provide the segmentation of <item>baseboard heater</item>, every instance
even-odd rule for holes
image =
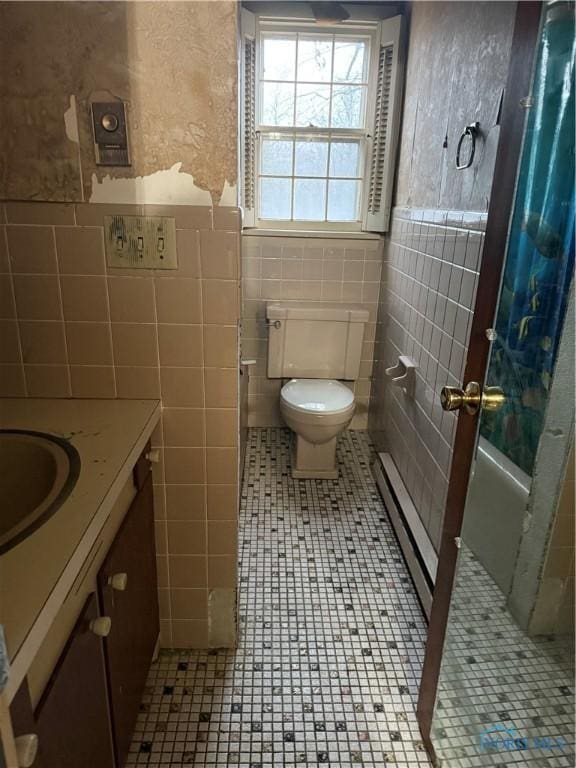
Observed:
[[[430,617],[431,606],[438,561],[436,553],[425,528],[397,469],[390,453],[379,453],[373,467],[373,473],[398,540],[426,616]]]

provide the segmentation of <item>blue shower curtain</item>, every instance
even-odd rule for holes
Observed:
[[[481,433],[526,472],[531,474],[543,422],[545,408],[574,268],[575,205],[574,201],[575,151],[575,110],[574,87],[575,63],[575,29],[574,4],[566,2],[552,2],[545,7],[533,87],[533,104],[528,118],[496,327],[498,338],[494,345],[487,382],[503,387],[507,397],[506,406],[498,412],[482,415]]]

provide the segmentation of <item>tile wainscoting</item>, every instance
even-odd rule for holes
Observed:
[[[243,358],[257,360],[250,370],[248,405],[249,426],[282,426],[279,410],[279,395],[281,380],[267,379],[267,329],[265,319],[265,306],[267,301],[280,300],[314,301],[362,304],[370,311],[370,318],[365,330],[359,380],[348,383],[356,396],[357,409],[351,427],[357,429],[366,429],[373,363],[375,331],[382,270],[382,240],[281,236],[277,237],[244,235],[242,251],[242,286],[243,290],[242,349]]]
[[[29,203],[0,203],[0,279],[1,337],[0,384],[2,396],[97,398],[162,398],[162,422],[152,438],[161,458],[154,470],[159,589],[163,646],[202,648],[234,644],[234,612],[237,577],[239,237],[240,217],[236,208],[178,206]],[[178,270],[110,269],[104,256],[103,215],[120,214],[175,216],[177,231]]]
[[[439,392],[444,385],[461,386],[477,287],[486,218],[485,214],[434,210],[394,208],[391,229],[385,241],[384,271],[380,296],[369,426],[378,448],[390,452],[435,547],[439,546],[457,416],[440,408]],[[384,370],[395,364],[401,354],[411,357],[418,365],[414,398],[407,397],[401,389],[390,386]]]

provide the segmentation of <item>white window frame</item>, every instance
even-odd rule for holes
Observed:
[[[374,108],[378,58],[378,24],[340,24],[334,27],[320,27],[314,23],[272,20],[257,16],[256,33],[256,123],[255,192],[255,226],[260,229],[330,231],[361,231],[365,213],[367,190],[366,180],[369,167],[369,152],[370,137],[368,127],[374,123]],[[305,33],[317,38],[349,37],[366,39],[369,47],[364,112],[364,126],[358,129],[271,126],[260,123],[261,106],[261,83],[263,71],[262,41],[265,34],[288,34]],[[361,157],[360,164],[360,202],[357,221],[276,220],[259,218],[260,190],[260,163],[262,140],[266,136],[295,140],[299,137],[310,138],[317,137],[334,141],[338,139],[354,139],[359,141]],[[326,209],[329,202],[326,195]]]
[[[245,225],[256,233],[260,230],[291,232],[386,232],[388,227],[399,127],[403,70],[402,17],[397,16],[382,22],[350,21],[325,28],[307,20],[288,20],[254,15],[242,9],[242,33],[244,42],[251,39],[254,53],[252,74],[247,78],[244,57],[241,58],[241,88],[245,89],[248,78],[254,82],[251,100],[254,104],[254,112],[248,117],[246,107],[246,94],[243,92],[241,144],[242,151],[241,166]],[[294,34],[298,32],[318,36],[347,36],[367,39],[370,44],[364,127],[360,129],[345,129],[267,126],[259,124],[260,110],[262,59],[262,35],[267,33]],[[359,206],[359,219],[353,222],[337,222],[263,219],[259,217],[259,203],[260,159],[262,139],[266,135],[292,139],[298,136],[359,139],[362,155],[361,202]],[[383,89],[380,62],[385,46],[392,52],[391,65],[387,72],[386,85],[387,107],[376,115],[377,101]],[[247,163],[246,147],[250,147],[250,157]],[[253,169],[247,177],[249,164]]]

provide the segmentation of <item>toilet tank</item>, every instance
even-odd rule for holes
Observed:
[[[368,309],[356,304],[334,304],[287,302],[271,302],[266,305],[266,314],[268,325],[268,378],[321,378],[353,380],[358,378],[365,325],[369,317]]]

